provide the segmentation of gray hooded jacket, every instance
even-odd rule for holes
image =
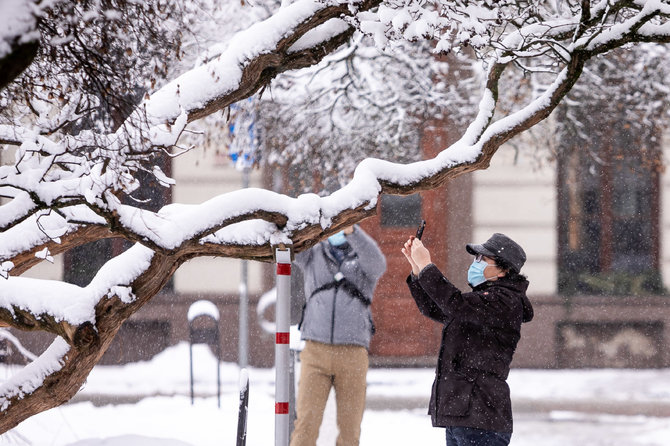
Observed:
[[[340,265],[331,252],[329,242],[323,241],[306,251],[297,254],[295,262],[303,271],[306,302],[301,329],[302,339],[315,341],[328,344],[358,345],[369,348],[372,331],[370,306],[353,296],[342,286],[322,290],[312,295],[319,287],[336,280],[335,276],[339,273],[359,290],[368,301],[372,300],[374,290],[377,282],[386,269],[386,260],[375,241],[356,225],[353,233],[345,236],[351,248]]]

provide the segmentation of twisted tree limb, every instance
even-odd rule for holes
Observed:
[[[339,229],[374,215],[378,198],[383,193],[405,195],[438,187],[455,177],[473,171],[487,168],[496,151],[507,141],[549,116],[578,79],[587,59],[630,42],[651,41],[652,37],[643,28],[650,26],[650,11],[639,14],[640,24],[615,38],[601,41],[580,38],[585,27],[575,22],[576,44],[565,57],[566,64],[545,94],[514,114],[497,121],[492,121],[502,72],[513,62],[513,58],[495,60],[489,70],[485,95],[479,113],[472,126],[454,147],[470,149],[475,156],[469,161],[445,162],[410,181],[397,180],[406,176],[396,174],[411,167],[391,164],[376,160],[366,160],[360,164],[352,182],[365,183],[366,191],[355,204],[347,205],[328,215],[318,215],[295,222],[289,212],[283,213],[274,209],[255,209],[221,221],[185,238],[175,246],[167,247],[126,225],[120,217],[97,210],[112,226],[75,224],[61,238],[61,244],[45,241],[40,247],[48,245],[56,254],[83,242],[116,236],[135,241],[150,255],[145,267],[135,274],[131,282],[115,284],[132,291],[132,300],[111,291],[94,304],[95,319],[77,324],[61,321],[49,314],[36,314],[24,309],[13,307],[0,310],[0,320],[25,330],[44,330],[58,335],[67,346],[60,359],[59,366],[44,377],[42,384],[28,392],[17,394],[5,389],[0,394],[0,432],[4,432],[34,414],[58,405],[70,399],[81,386],[89,372],[108,348],[122,324],[126,320],[154,296],[184,261],[199,256],[220,256],[268,261],[273,257],[269,239],[253,244],[235,244],[224,241],[213,241],[207,237],[230,225],[241,221],[262,220],[273,226],[276,233],[293,242],[294,249],[299,252]],[[320,59],[320,51],[327,51],[331,47],[312,48],[297,55],[287,51],[297,39],[297,35],[280,43],[280,49],[270,55],[262,55],[248,65],[248,72],[239,88],[188,111],[188,119],[193,120],[219,109],[256,91],[281,70],[294,68]],[[34,263],[35,246],[27,253],[17,253],[7,258],[24,270]],[[313,26],[326,20],[325,16],[305,21]],[[653,41],[668,42],[668,34],[659,33]],[[331,40],[333,45],[344,38],[345,33]],[[592,24],[592,18],[585,13],[582,18]],[[333,5],[332,15],[343,13]],[[439,155],[448,158],[451,148]],[[439,165],[434,159],[428,161],[432,167]]]

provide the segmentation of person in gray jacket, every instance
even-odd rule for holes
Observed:
[[[365,405],[366,381],[368,366],[368,349],[374,329],[370,308],[374,290],[377,282],[386,269],[386,260],[375,241],[358,226],[351,226],[306,251],[297,254],[295,262],[303,272],[306,301],[300,326],[302,339],[306,341],[301,355],[301,369],[297,399],[297,416],[290,446],[315,446],[329,392],[333,386],[336,394],[338,435],[336,446],[354,446],[359,444],[360,428]]]

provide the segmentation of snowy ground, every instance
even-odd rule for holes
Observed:
[[[190,402],[188,344],[181,344],[155,357],[152,361],[124,366],[99,366],[92,372],[87,383],[73,402],[31,418],[0,438],[0,445],[81,446],[207,446],[233,445],[236,437],[239,377],[239,369],[234,364],[222,364],[221,408],[217,408],[216,387],[216,363],[205,346],[195,346],[196,400],[193,406]],[[509,379],[515,407],[515,431],[511,444],[515,446],[668,445],[670,436],[670,369],[657,370],[607,370],[565,371],[513,370]],[[369,374],[368,405],[363,421],[361,445],[444,445],[443,431],[431,427],[425,408],[434,371],[425,369],[371,369]],[[252,446],[274,445],[274,370],[251,368],[249,372],[250,394],[247,445]],[[336,437],[333,399],[328,404],[318,446],[332,446]],[[0,378],[12,372],[0,369]]]

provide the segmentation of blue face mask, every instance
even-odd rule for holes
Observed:
[[[339,246],[345,243],[346,241],[346,237],[343,231],[339,231],[339,232],[334,234],[328,238],[329,243],[334,246]]]
[[[479,261],[475,260],[470,266],[467,274],[469,283],[473,288],[483,283],[487,280],[484,275],[484,270],[489,264],[483,260]]]

